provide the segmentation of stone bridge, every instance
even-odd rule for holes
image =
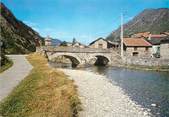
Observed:
[[[47,57],[49,61],[60,56],[63,56],[70,59],[73,67],[95,64],[96,65],[111,65],[115,64],[119,62],[120,57],[117,51],[118,50],[108,49],[104,49],[98,48],[100,49],[90,48],[85,48],[67,47],[53,47],[49,46],[51,47],[41,47],[36,50],[42,52],[47,56]]]

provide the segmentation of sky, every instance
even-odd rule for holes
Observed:
[[[33,28],[35,30],[42,36],[45,37],[48,35],[53,38],[56,38],[61,40],[70,41],[74,38],[81,43],[88,44],[92,41],[100,37],[106,38],[113,30],[117,29],[120,25],[120,17],[121,13],[124,13],[124,23],[130,20],[139,13],[145,9],[150,8],[169,8],[169,0],[1,0],[13,13],[17,18]]]

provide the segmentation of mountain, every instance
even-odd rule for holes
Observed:
[[[63,42],[61,40],[57,39],[52,39],[51,42],[52,42],[52,46],[57,46],[61,44]]]
[[[127,37],[128,37],[133,34],[140,32],[149,32],[159,34],[159,33],[169,31],[169,8],[160,8],[158,9],[147,9],[143,11],[135,17],[130,21],[128,23],[124,24],[124,36]],[[111,33],[107,38],[108,40],[115,41],[119,41],[120,39],[120,26],[119,28]]]
[[[43,38],[35,31],[30,27],[25,24],[21,21],[17,19],[7,7],[2,3],[0,3],[1,14],[0,18],[1,36],[1,40],[5,46],[5,51],[6,53],[17,54],[23,54],[33,52],[36,50],[36,46],[38,46],[42,41],[43,43]]]

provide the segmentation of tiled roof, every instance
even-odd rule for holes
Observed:
[[[169,45],[169,36],[164,37],[161,41],[160,44],[164,43],[168,43]]]
[[[118,43],[117,42],[113,42],[105,39],[101,37],[97,39],[90,43],[89,45],[91,45],[100,40],[106,41],[106,42],[111,44],[114,45],[118,45]]]
[[[131,46],[144,47],[151,47],[152,45],[144,39],[142,38],[124,38],[123,41],[126,46]]]
[[[113,45],[118,45],[119,43],[118,42],[114,42],[107,40],[107,42]]]
[[[167,35],[161,34],[159,35],[153,35],[149,36],[152,38],[147,38],[147,41],[151,43],[153,45],[160,45],[160,44],[162,40],[166,40],[167,39]]]
[[[161,38],[167,36],[169,33],[167,32],[162,33],[164,34],[152,34],[149,32],[141,32],[139,33],[133,34],[132,37],[136,38],[145,37],[143,38],[148,38],[150,36],[153,38]]]
[[[139,33],[133,34],[132,37],[137,37],[135,38],[140,37],[146,37],[144,38],[149,37],[150,33],[151,32],[141,32]]]
[[[169,32],[164,32],[165,35],[169,35]]]
[[[88,45],[91,45],[95,43],[95,42],[99,40],[102,40],[107,41],[103,38],[101,37],[95,40]]]
[[[150,34],[151,38],[162,38],[167,36],[168,35],[160,34],[151,34],[151,36]]]

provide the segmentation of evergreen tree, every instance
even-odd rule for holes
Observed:
[[[72,42],[73,46],[76,42],[76,39],[74,37]]]
[[[65,41],[64,41],[59,45],[62,46],[67,46],[67,42]]]

